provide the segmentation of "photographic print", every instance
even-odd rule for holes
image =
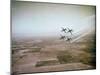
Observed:
[[[11,1],[11,67],[12,75],[19,74],[37,73],[44,72],[50,72],[69,71],[88,70],[96,69],[96,6],[90,5],[81,5],[71,4],[57,3],[41,2],[21,1]]]

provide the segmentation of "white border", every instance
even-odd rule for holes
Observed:
[[[10,72],[9,74],[10,70],[10,0],[0,0],[0,75],[10,75]],[[100,28],[99,30],[100,26],[100,0],[30,0],[33,1],[38,1],[49,2],[64,3],[79,4],[92,5],[96,5],[97,9],[97,17],[96,15],[97,19],[96,17],[97,21],[96,27],[97,31],[97,40],[96,38],[97,42],[97,68],[96,70],[92,70],[76,71],[60,72],[42,73],[37,73],[36,75],[81,75],[79,74],[84,75],[97,75],[99,74],[100,66],[100,45],[99,47],[100,43]],[[34,75],[36,74],[26,74],[29,75]]]
[[[74,4],[78,4],[91,5],[95,5],[96,4],[96,0],[15,0],[18,1],[37,1],[42,2],[40,1],[44,2],[48,2],[59,3],[65,3]]]

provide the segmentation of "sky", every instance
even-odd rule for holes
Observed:
[[[18,1],[14,1],[13,3],[12,1],[12,8],[11,6],[12,12],[12,36],[15,37],[25,37],[30,36],[34,37],[45,36],[59,36],[61,31],[61,27],[66,27],[71,28],[75,31],[73,32],[78,32],[83,30],[83,31],[88,28],[90,30],[95,27],[95,6],[76,5],[62,4],[46,3],[29,2]]]

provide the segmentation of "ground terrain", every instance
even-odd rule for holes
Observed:
[[[92,34],[93,33],[89,34],[72,43],[69,43],[62,40],[60,40],[57,38],[37,38],[37,39],[32,38],[16,39],[18,40],[13,39],[12,42],[12,72],[23,73],[27,73],[42,72],[59,71],[64,71],[77,70],[94,69],[96,68],[96,59],[95,61],[96,55],[95,36],[96,35]]]

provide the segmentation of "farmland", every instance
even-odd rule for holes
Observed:
[[[16,39],[18,40],[14,39],[12,41],[12,70],[13,72],[24,73],[29,73],[44,72],[61,71],[79,70],[94,69],[96,68],[96,53],[95,38],[95,34],[91,33],[87,35],[79,39],[79,40],[72,43],[67,43],[66,41],[60,40],[58,39],[60,38],[54,37],[37,38],[32,38]]]

